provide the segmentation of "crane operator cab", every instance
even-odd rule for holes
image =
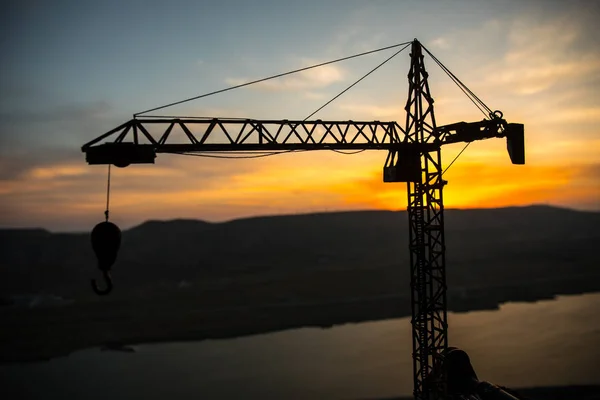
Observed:
[[[441,359],[441,365],[435,366],[429,379],[433,381],[439,381],[445,377],[445,392],[443,398],[451,400],[523,400],[525,399],[509,389],[495,385],[489,382],[479,380],[470,361],[469,357],[465,351],[454,347],[449,347]]]

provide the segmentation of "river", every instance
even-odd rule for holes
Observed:
[[[0,399],[163,399],[176,400],[192,398],[213,399],[352,399],[389,397],[412,394],[412,374],[410,323],[408,317],[396,320],[351,324],[325,329],[305,328],[235,339],[137,345],[135,353],[90,349],[45,362],[0,365]],[[465,349],[469,354],[480,378],[515,388],[523,387],[580,384],[600,384],[600,293],[563,297],[534,303],[510,303],[502,305],[499,310],[449,314],[450,344]]]

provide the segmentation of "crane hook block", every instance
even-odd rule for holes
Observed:
[[[98,224],[94,227],[91,233],[91,237],[92,247],[98,261],[98,268],[103,271],[109,271],[111,267],[116,261],[117,255],[121,242],[121,230],[113,223],[106,221]]]

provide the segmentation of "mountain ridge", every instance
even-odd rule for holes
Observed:
[[[150,220],[123,231],[122,244],[113,275],[120,286],[129,289],[204,279],[224,279],[238,276],[281,275],[288,273],[329,272],[342,269],[380,271],[395,269],[407,270],[409,262],[408,245],[408,228],[406,211],[364,210],[251,217],[216,223],[192,219]],[[490,283],[494,276],[511,281],[546,275],[553,277],[594,272],[594,257],[591,251],[599,240],[600,213],[580,211],[547,206],[528,206],[490,209],[449,209],[445,212],[448,282],[459,285]],[[67,296],[78,296],[90,291],[84,282],[97,273],[88,233],[54,233],[41,229],[1,229],[0,234],[0,294],[51,292]]]
[[[220,223],[190,220],[152,221],[124,231],[120,253],[112,271],[114,290],[109,296],[98,297],[92,292],[89,279],[101,276],[95,265],[89,233],[52,233],[41,230],[0,231],[0,313],[5,324],[0,333],[0,360],[32,360],[66,354],[74,350],[109,343],[136,343],[232,337],[307,326],[326,327],[337,324],[403,317],[411,314],[410,262],[406,211],[344,212],[248,218]],[[560,295],[600,291],[600,274],[596,249],[600,240],[600,214],[544,206],[477,210],[447,210],[445,215],[447,298],[448,311],[460,312],[498,308],[504,302],[535,301]]]
[[[285,214],[271,214],[248,216],[219,221],[210,221],[201,219],[191,218],[149,219],[131,226],[122,230],[124,232],[140,228],[149,225],[155,225],[175,223],[199,223],[209,225],[219,225],[232,223],[242,221],[259,220],[275,218],[290,218],[306,216],[358,214],[365,213],[385,213],[398,214],[407,213],[406,209],[398,210],[370,209],[362,210],[350,210],[328,211],[304,212]],[[481,212],[497,210],[550,210],[570,212],[578,214],[600,214],[600,210],[582,210],[573,208],[544,204],[533,204],[529,205],[482,208],[445,208],[445,212]],[[8,231],[15,232],[35,232],[55,234],[87,234],[87,231],[57,231],[42,227],[0,227],[0,233]]]

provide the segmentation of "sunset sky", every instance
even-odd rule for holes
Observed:
[[[128,120],[135,112],[262,77],[417,38],[491,108],[502,110],[507,121],[525,123],[527,166],[511,166],[503,139],[472,143],[446,174],[445,204],[448,209],[537,204],[546,204],[600,211],[600,3],[595,1],[216,1],[19,1],[3,2],[0,77],[0,227],[41,227],[56,231],[87,230],[103,218],[106,190],[106,166],[88,166],[80,149],[84,143]],[[112,170],[111,220],[125,228],[150,219],[191,218],[220,221],[246,216],[365,209],[403,209],[406,204],[405,184],[384,184],[381,179],[386,153],[374,151],[353,155],[319,152],[284,155],[253,160],[220,160],[160,154],[155,164]],[[391,50],[161,110],[160,114],[290,119],[302,119],[392,54]],[[405,51],[315,116],[321,119],[404,121],[409,53]],[[429,58],[425,59],[439,124],[480,120],[483,116]],[[459,144],[444,148],[443,156],[447,165],[463,147]]]

